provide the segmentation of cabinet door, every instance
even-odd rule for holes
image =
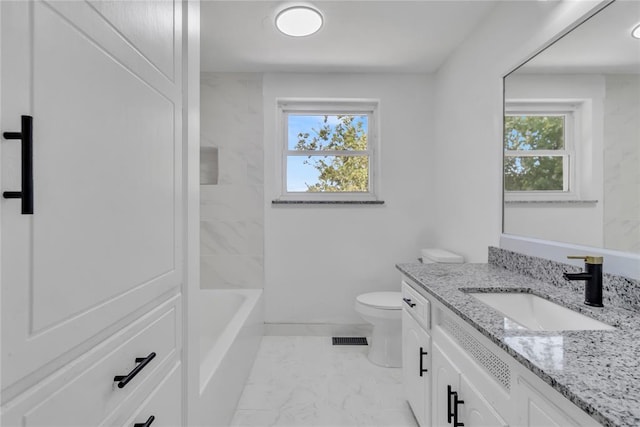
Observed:
[[[434,426],[443,426],[451,424],[451,418],[449,415],[453,409],[453,400],[450,396],[449,391],[457,391],[459,394],[460,374],[458,369],[443,352],[434,341],[432,344],[432,365],[433,387],[432,391],[433,395],[432,400],[432,418]],[[464,398],[459,395],[460,400]]]
[[[520,417],[520,424],[529,427],[552,427],[579,426],[583,427],[590,426],[599,426],[600,424],[569,401],[545,384],[541,384],[537,387],[532,385],[522,378],[518,378],[518,385],[519,398],[518,409],[518,413]]]
[[[181,164],[181,7],[180,2],[147,0],[127,2],[25,0],[1,3],[1,131],[20,132],[21,115],[33,116],[33,150],[34,214],[22,215],[20,199],[1,199],[2,333],[2,389],[6,388],[61,355],[66,359],[87,349],[109,333],[108,327],[181,283],[181,207],[182,203]],[[2,191],[21,191],[21,141],[1,141]]]
[[[464,375],[461,375],[460,382],[460,388],[459,392],[464,404],[459,406],[460,418],[465,426],[472,427],[507,427],[508,425],[504,420],[473,386]]]
[[[504,427],[509,426],[453,363],[437,344],[433,342],[432,349],[433,376],[434,374],[433,422],[434,426],[454,425],[452,414],[457,410],[459,423],[463,423],[467,427]],[[449,392],[456,392],[459,403],[456,408],[455,399]]]
[[[430,393],[431,385],[431,360],[430,337],[421,327],[413,317],[403,310],[403,317],[402,321],[403,329],[403,380],[405,391],[405,395],[409,403],[420,426],[425,426],[430,424],[430,411],[431,397]]]

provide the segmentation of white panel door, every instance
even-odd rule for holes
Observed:
[[[472,427],[509,427],[506,422],[488,402],[481,394],[468,380],[464,375],[461,375],[460,390],[460,394],[464,402],[460,409],[461,414],[460,418],[464,421],[465,426]]]
[[[2,199],[2,389],[7,387],[59,357],[87,347],[92,339],[108,332],[108,326],[180,285],[181,267],[181,55],[180,5],[171,0],[130,2],[33,1],[1,2],[1,131],[20,131],[20,115],[33,115],[33,154],[34,214],[21,215],[19,199]],[[2,191],[20,191],[20,142],[2,140]]]
[[[407,311],[403,309],[402,314],[403,368],[403,380],[405,395],[420,426],[425,426],[430,425],[431,419],[430,409],[431,405],[430,399],[431,379],[431,374],[430,337]]]

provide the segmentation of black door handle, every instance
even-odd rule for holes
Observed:
[[[152,424],[155,419],[155,418],[153,415],[149,417],[145,423],[137,423],[132,427],[148,427]]]
[[[3,137],[8,140],[21,140],[21,191],[7,191],[3,192],[3,197],[7,199],[21,199],[21,214],[33,214],[33,116],[21,115],[21,132],[4,132]]]
[[[420,350],[419,357],[419,368],[420,372],[419,373],[420,377],[422,377],[424,372],[428,372],[428,369],[423,368],[423,357],[428,354],[428,352],[423,350],[423,347],[420,347],[419,352]]]
[[[452,391],[450,385],[447,385],[447,422],[450,424],[452,422],[453,414],[451,406],[451,398],[455,392]]]
[[[458,394],[457,392],[453,392],[454,402],[454,406],[453,411],[454,409],[453,420],[453,426],[456,427],[464,427],[464,423],[460,422],[458,422],[458,405],[460,404],[464,404],[464,401],[458,399]]]
[[[156,356],[156,352],[151,352],[147,357],[143,358],[136,358],[135,362],[139,364],[128,374],[123,376],[115,376],[114,379],[115,382],[118,382],[118,388],[122,388],[126,386],[148,363]]]

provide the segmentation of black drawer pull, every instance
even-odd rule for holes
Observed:
[[[464,427],[464,423],[460,422],[458,422],[458,405],[460,404],[464,404],[464,401],[458,399],[458,393],[454,391],[454,407],[453,422],[453,426],[456,427]]]
[[[33,186],[33,118],[24,114],[21,118],[21,132],[4,132],[3,137],[8,140],[21,140],[21,191],[7,191],[3,192],[3,197],[7,199],[21,199],[21,214],[33,214],[33,198],[34,200]]]
[[[145,423],[137,423],[132,427],[148,427],[152,424],[155,419],[155,418],[153,415],[149,417]]]
[[[124,376],[115,376],[114,379],[115,382],[118,382],[118,388],[122,388],[128,384],[156,355],[155,351],[146,356],[148,357],[142,358],[136,358],[135,362],[139,364],[128,374]]]
[[[403,298],[403,301],[409,305],[411,307],[413,307],[417,305],[414,303],[412,303],[411,299],[405,298]]]
[[[464,427],[464,423],[458,421],[458,405],[464,404],[464,400],[459,400],[458,396],[458,392],[452,390],[450,384],[447,387],[447,407],[448,423],[451,424],[453,420],[453,427]],[[452,406],[451,398],[453,397],[454,401]],[[451,410],[453,405],[453,411]]]
[[[453,414],[451,407],[451,398],[455,392],[452,392],[451,387],[450,385],[447,385],[447,418],[448,416],[447,422],[450,424],[452,422]]]
[[[419,374],[421,378],[423,375],[423,373],[428,372],[428,369],[423,368],[423,357],[428,354],[428,352],[423,350],[423,347],[420,347],[419,362],[419,366],[420,370]]]

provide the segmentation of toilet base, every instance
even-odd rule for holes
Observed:
[[[402,326],[401,321],[392,321],[385,325],[375,324],[369,346],[368,359],[376,365],[384,367],[402,367]]]

